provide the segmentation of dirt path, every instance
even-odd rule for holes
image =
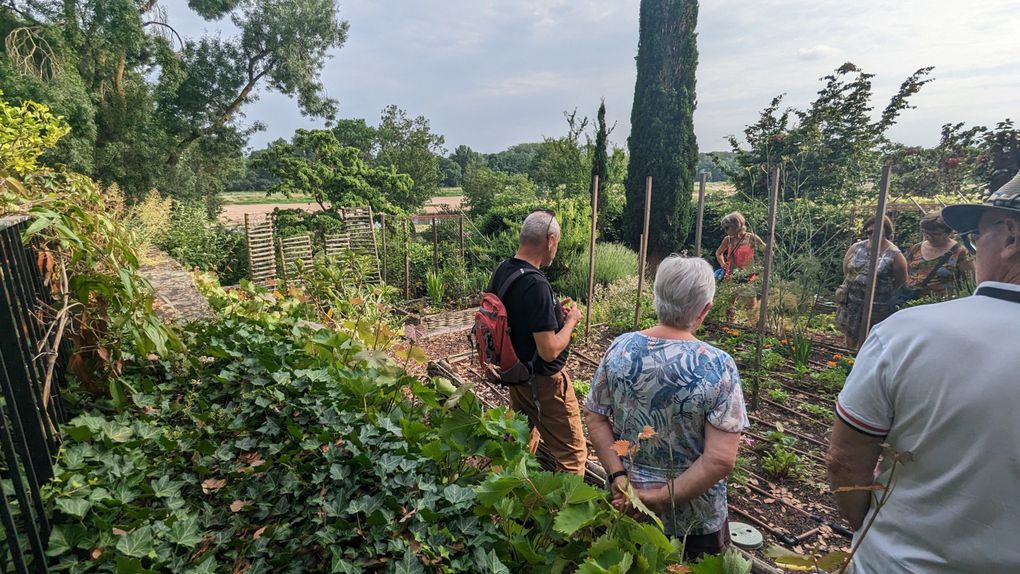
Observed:
[[[197,290],[191,273],[165,253],[152,249],[145,254],[145,258],[140,270],[152,285],[156,296],[154,307],[158,315],[165,321],[190,321],[212,317],[213,312],[204,296]]]

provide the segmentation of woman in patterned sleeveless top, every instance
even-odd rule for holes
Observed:
[[[851,245],[845,254],[843,262],[844,280],[837,292],[836,300],[837,306],[835,321],[837,327],[844,335],[846,347],[857,350],[860,345],[866,293],[868,287],[870,264],[870,239],[876,218],[872,216],[864,223],[864,233],[867,238]],[[871,325],[876,324],[886,318],[894,312],[893,293],[907,281],[907,263],[902,253],[891,241],[895,231],[894,225],[888,217],[883,217],[884,234],[879,257],[875,291],[872,308]]]
[[[945,224],[939,212],[931,212],[920,219],[920,229],[925,240],[910,247],[905,254],[908,265],[907,287],[917,289],[916,298],[929,296],[946,297],[955,295],[963,290],[965,286],[973,281],[973,260],[969,253],[957,242],[951,238],[952,229]]]

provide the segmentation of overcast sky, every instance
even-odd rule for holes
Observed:
[[[384,106],[394,103],[412,115],[425,115],[436,132],[445,136],[448,151],[463,143],[480,152],[495,152],[514,144],[565,134],[564,110],[578,109],[580,115],[594,117],[600,98],[605,97],[608,121],[618,125],[610,140],[625,146],[636,71],[639,0],[352,0],[340,2],[341,16],[351,24],[348,41],[327,64],[323,79],[330,95],[340,101],[341,117],[365,118],[375,125]],[[934,81],[912,100],[918,108],[906,111],[890,136],[903,144],[936,144],[941,124],[949,122],[989,125],[1016,115],[1020,84],[1020,39],[1016,0],[985,0],[973,3],[945,0],[838,0],[710,0],[701,3],[698,30],[697,108],[694,120],[701,151],[728,149],[724,137],[741,132],[777,94],[787,93],[786,105],[801,107],[810,102],[821,85],[818,79],[848,60],[873,74],[878,112],[908,75],[922,66],[935,66]],[[263,92],[259,101],[246,107],[247,121],[262,121],[269,128],[251,138],[256,148],[277,137],[289,137],[296,128],[323,125],[301,117],[294,102],[281,95]],[[166,0],[170,22],[186,37],[232,32],[229,22],[206,22],[189,11],[184,0]]]

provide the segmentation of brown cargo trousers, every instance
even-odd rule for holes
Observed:
[[[550,376],[536,375],[530,384],[523,384],[510,387],[511,404],[513,409],[526,415],[532,430],[528,448],[533,453],[537,452],[540,437],[562,470],[571,473],[583,475],[585,471],[587,455],[587,447],[580,416],[580,410],[575,392],[568,375],[562,371]]]

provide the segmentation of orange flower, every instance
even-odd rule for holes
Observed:
[[[735,330],[730,333],[734,336],[739,337],[741,333],[740,332],[740,331]]]
[[[786,345],[788,343],[787,339],[781,339],[780,342],[781,344]]]
[[[656,433],[652,426],[646,425],[638,436],[639,440],[646,440],[656,435]]]
[[[630,446],[630,442],[626,440],[617,440],[612,444],[612,449],[617,455],[622,457],[627,455],[629,451]]]
[[[835,368],[837,365],[838,364],[834,361],[829,361],[828,360],[827,365],[829,368]]]
[[[842,359],[844,357],[840,354],[834,354],[832,357],[833,360],[838,361]]]

